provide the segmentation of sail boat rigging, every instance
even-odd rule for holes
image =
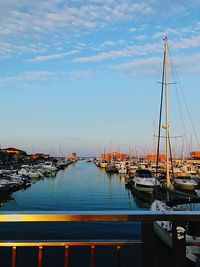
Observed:
[[[168,119],[169,121],[168,106],[168,39],[166,36],[164,40],[164,44],[165,62],[165,98],[165,118],[165,126],[164,126],[166,133],[165,154],[166,152],[166,173],[167,189],[171,188],[170,187],[170,183],[169,168],[169,126]]]
[[[162,126],[165,130],[165,157],[166,155],[165,163],[166,177],[167,185],[167,189],[171,188],[170,176],[169,167],[169,123],[168,100],[168,84],[169,86],[168,79],[168,39],[166,36],[164,39],[164,52],[163,63],[162,80],[161,85],[162,83],[161,94],[160,110],[159,119],[158,137],[157,150],[156,170],[156,176],[158,176],[159,155],[161,133],[162,112],[163,106],[163,102],[164,90],[165,92],[165,125]]]

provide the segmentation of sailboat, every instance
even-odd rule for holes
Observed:
[[[169,38],[165,37],[164,42],[164,53],[163,64],[162,83],[161,100],[160,109],[159,126],[158,139],[157,150],[156,171],[156,176],[158,175],[158,171],[159,165],[158,167],[159,157],[159,152],[160,140],[161,124],[162,110],[163,102],[164,90],[165,88],[165,122],[163,126],[162,124],[162,127],[165,131],[165,172],[166,176],[165,183],[161,185],[167,189],[167,191],[173,191],[174,189],[173,185],[170,178],[170,173],[169,150],[170,146],[169,131],[169,124],[168,97],[168,84],[169,86],[168,79],[168,39]]]
[[[164,78],[162,84],[166,85],[165,86],[165,106],[166,104],[165,111],[166,111],[165,122],[164,128],[166,133],[165,139],[166,141],[165,145],[166,161],[166,187],[169,192],[173,190],[173,186],[172,186],[170,178],[169,165],[169,136],[168,113],[168,67],[167,62],[168,64],[168,39],[169,38],[165,37],[164,42],[164,62],[163,66],[164,68],[163,73]],[[196,198],[192,199],[188,198],[164,202],[165,201],[156,200],[152,203],[151,208],[152,211],[156,211],[169,212],[175,210],[188,211],[188,207],[191,207],[191,205],[187,206],[187,204],[196,203],[200,211],[200,198]],[[192,244],[193,241],[200,241],[200,224],[198,221],[195,226],[190,221],[186,226],[186,244],[187,242],[186,251],[186,257],[193,262],[197,262],[197,258],[200,254],[199,247],[193,245],[188,245],[188,243]],[[172,223],[169,221],[155,221],[154,224],[154,229],[159,238],[167,245],[172,248]]]

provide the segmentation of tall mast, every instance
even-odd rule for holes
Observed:
[[[110,157],[111,155],[110,160],[111,165],[113,161],[113,157],[112,152],[113,154],[112,149],[112,139],[110,142]]]
[[[169,167],[169,126],[168,122],[169,118],[168,113],[168,39],[169,38],[165,37],[164,42],[165,61],[165,110],[166,114],[165,121],[166,139],[165,149],[166,159],[166,171],[167,187],[169,190],[170,184]]]
[[[156,164],[156,156],[155,158],[156,152],[156,138],[155,140],[156,133],[155,122],[154,120],[153,127],[153,146],[152,153],[153,157],[155,157],[154,161]],[[153,158],[152,159],[153,161]]]
[[[57,145],[56,152],[57,156],[56,154],[58,160],[58,143]]]

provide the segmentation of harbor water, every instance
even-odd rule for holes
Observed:
[[[36,211],[40,212],[45,211],[75,211],[111,211],[148,210],[152,201],[151,197],[143,194],[137,195],[125,186],[125,178],[117,174],[107,174],[104,169],[97,168],[95,164],[82,161],[70,165],[63,170],[60,170],[55,177],[49,177],[36,181],[29,187],[24,190],[18,191],[9,196],[1,196],[1,211]],[[106,239],[125,240],[136,239],[140,238],[140,224],[135,222],[128,222],[122,223],[118,222],[110,223],[85,223],[79,222],[71,223],[17,223],[14,228],[12,223],[1,223],[0,234],[2,240],[66,240]],[[127,267],[132,266],[142,266],[142,258],[140,249],[127,247],[122,251],[123,265]],[[116,266],[116,257],[114,252],[114,248],[102,248],[96,255],[96,266]],[[73,248],[71,255],[72,266],[89,266],[89,251],[85,248]],[[49,247],[46,251],[46,259],[43,266],[55,266],[55,260],[58,265],[62,260],[63,251],[55,249],[53,253]],[[18,257],[18,266],[37,266],[36,250],[25,248],[27,257],[22,258]],[[166,247],[163,251],[159,251],[160,255],[164,254],[168,259],[165,263],[157,258],[158,266],[168,266],[170,259],[170,251]],[[10,250],[3,247],[4,253],[0,253],[1,257],[0,262],[4,262],[5,266],[9,266],[9,260]],[[162,247],[159,242],[159,249]],[[76,256],[78,252],[79,257]]]
[[[110,175],[106,173],[104,169],[97,168],[95,164],[83,161],[79,161],[71,165],[64,169],[59,171],[55,177],[50,177],[37,181],[30,187],[25,190],[15,192],[12,196],[12,199],[2,205],[1,210],[16,210],[20,211],[25,210],[44,210],[51,211],[55,210],[60,211],[75,211],[84,210],[88,211],[97,210],[95,211],[104,210],[127,210],[129,209],[134,210],[138,209],[137,205],[133,197],[131,197],[130,192],[125,187],[124,177],[117,174]]]

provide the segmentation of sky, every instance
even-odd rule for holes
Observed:
[[[198,143],[200,128],[199,122],[200,114],[199,104],[200,94],[199,86],[200,82],[200,20],[199,15],[200,1],[196,0],[169,1],[147,0],[43,0],[0,0],[0,97],[1,101],[0,110],[1,129],[0,134],[0,147],[13,146],[26,150],[28,153],[43,152],[54,154],[58,147],[60,152],[65,155],[74,152],[81,156],[86,155],[96,155],[99,147],[101,151],[108,150],[112,141],[112,149],[126,152],[131,149],[132,153],[152,152],[154,141],[153,135],[157,131],[160,97],[160,83],[162,74],[163,38],[168,35],[169,45],[169,67],[174,66],[173,70],[169,70],[169,82],[174,83],[169,86],[169,115],[170,135],[182,137],[172,139],[174,150],[200,150]]]

